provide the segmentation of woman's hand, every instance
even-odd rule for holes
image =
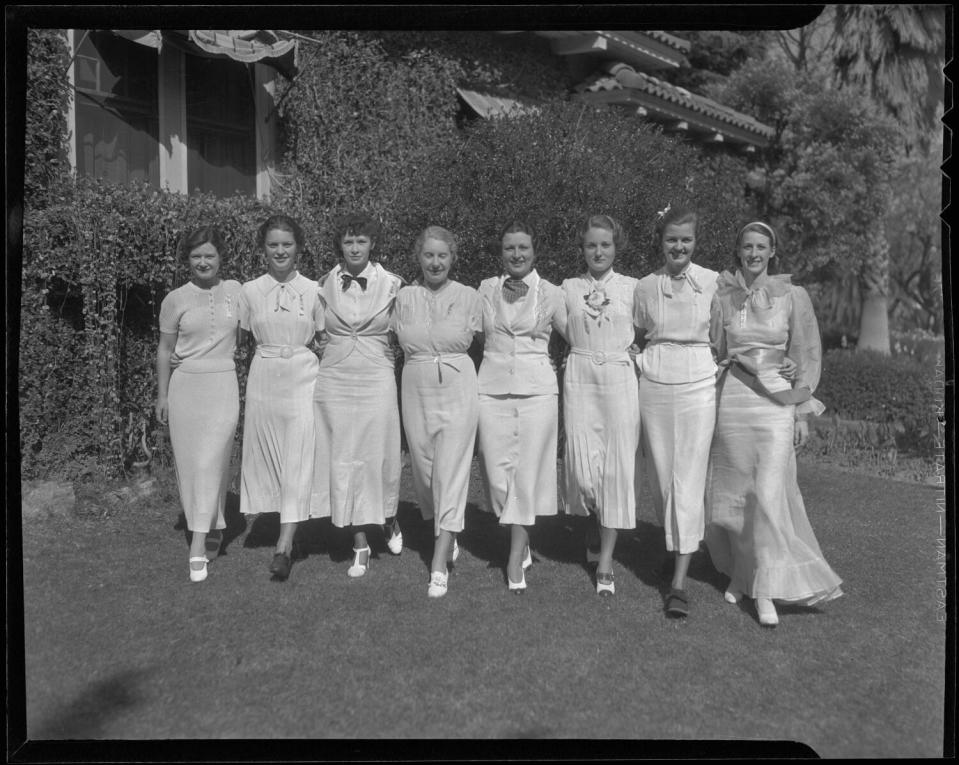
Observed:
[[[793,440],[795,448],[800,448],[805,445],[809,437],[809,427],[806,419],[799,419],[795,421],[794,436]]]
[[[635,342],[627,348],[627,353],[629,354],[631,361],[635,362],[637,356],[641,351],[639,346]]]
[[[779,373],[781,377],[791,382],[795,380],[797,370],[798,366],[795,361],[787,357],[786,358],[779,368]]]
[[[168,421],[168,401],[166,397],[158,398],[155,407],[155,414],[158,422],[165,425]]]

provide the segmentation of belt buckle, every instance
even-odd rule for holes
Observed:
[[[600,365],[605,364],[606,360],[606,354],[601,351],[597,351],[592,353],[594,363]]]
[[[293,355],[293,351],[292,347],[288,346],[283,346],[280,352],[280,356],[285,359],[290,359]]]

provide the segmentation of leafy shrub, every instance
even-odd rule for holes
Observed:
[[[159,305],[166,293],[187,280],[186,270],[177,257],[180,237],[205,222],[219,226],[224,232],[228,254],[221,275],[243,281],[258,275],[264,270],[255,249],[255,230],[270,211],[267,206],[251,198],[217,199],[211,196],[187,196],[157,191],[145,185],[117,186],[81,177],[74,184],[60,185],[46,208],[28,209],[25,217],[19,377],[22,471],[25,478],[47,475],[75,477],[92,472],[118,473],[133,460],[143,459],[142,442],[154,445],[163,442],[153,418]]]
[[[935,445],[936,427],[935,366],[919,363],[907,356],[889,356],[873,351],[833,350],[824,353],[822,377],[815,396],[825,403],[831,417],[877,424],[884,428],[865,429],[869,437],[874,430],[879,437],[892,438],[900,449],[930,455]]]

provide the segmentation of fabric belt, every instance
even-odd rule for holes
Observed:
[[[235,370],[235,361],[231,358],[199,358],[197,359],[186,359],[180,362],[174,367],[173,371],[192,374],[215,373],[230,372]]]
[[[612,351],[608,352],[594,351],[575,347],[570,349],[570,354],[575,355],[589,357],[594,364],[601,365],[608,363],[632,365],[631,356],[625,351]]]
[[[436,365],[439,383],[443,383],[442,372],[442,366],[448,366],[458,373],[461,369],[456,363],[461,363],[465,360],[472,362],[468,354],[464,353],[432,354],[424,352],[417,352],[406,356],[405,363],[413,364],[432,363]]]
[[[782,405],[795,405],[811,399],[811,390],[806,386],[783,391],[769,391],[757,375],[763,369],[777,368],[782,364],[785,357],[785,351],[778,349],[754,348],[735,355],[729,367],[730,373],[748,387],[756,392],[769,398]]]
[[[263,358],[280,358],[289,359],[296,355],[301,355],[305,353],[311,353],[310,349],[304,345],[297,346],[281,345],[261,344],[257,346],[256,353]]]

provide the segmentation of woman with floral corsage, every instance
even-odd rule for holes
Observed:
[[[619,224],[606,215],[593,215],[579,231],[580,246],[588,271],[582,276],[565,280],[562,286],[567,313],[567,336],[570,348],[564,375],[564,411],[566,446],[564,463],[566,512],[589,517],[587,533],[587,562],[596,561],[596,591],[605,597],[615,593],[612,557],[619,529],[635,529],[640,419],[637,376],[630,353],[635,344],[634,303],[637,279],[616,273],[612,268],[616,257],[623,247],[625,237]]]
[[[316,455],[311,517],[330,517],[334,526],[352,530],[354,559],[347,573],[351,578],[363,577],[369,569],[371,553],[366,529],[379,526],[386,535],[390,553],[401,554],[403,539],[396,517],[401,469],[400,424],[395,370],[396,346],[392,329],[394,304],[403,280],[370,259],[380,240],[380,225],[368,215],[355,213],[342,218],[336,225],[332,244],[343,260],[320,280],[322,354],[315,394],[316,429]]]
[[[160,339],[157,356],[158,396],[155,409],[158,422],[168,423],[180,498],[191,539],[189,580],[199,583],[207,578],[207,559],[217,556],[225,525],[224,511],[232,452],[239,413],[239,391],[234,358],[237,340],[239,281],[220,279],[219,270],[226,251],[221,233],[212,226],[202,226],[185,238],[180,251],[190,273],[190,281],[169,293],[161,303],[159,319]]]
[[[441,227],[429,226],[417,237],[413,253],[422,271],[421,279],[398,291],[394,315],[394,330],[405,357],[401,388],[402,417],[410,455],[413,484],[423,518],[432,522],[435,539],[427,595],[434,598],[445,596],[448,588],[448,562],[454,558],[456,534],[463,530],[479,412],[476,369],[468,352],[475,335],[481,328],[481,305],[476,290],[449,278],[459,252],[454,234]]]
[[[287,215],[273,215],[259,229],[257,241],[266,261],[267,273],[242,285],[239,318],[242,338],[253,338],[255,344],[246,389],[242,457],[240,508],[245,515],[276,511],[280,517],[280,533],[269,571],[279,582],[288,579],[294,557],[293,544],[297,524],[309,518],[314,453],[315,431],[312,402],[319,361],[310,347],[322,326],[316,282],[300,274],[297,269],[305,238],[299,224]]]
[[[825,407],[812,396],[819,382],[821,367],[821,344],[817,322],[807,291],[791,283],[789,275],[770,275],[767,268],[776,254],[777,239],[774,230],[764,222],[747,223],[736,239],[737,271],[720,275],[717,288],[721,318],[719,360],[724,369],[718,389],[718,411],[708,473],[706,503],[706,544],[715,567],[730,578],[724,599],[735,604],[745,595],[755,600],[760,625],[773,628],[779,621],[774,601],[807,605],[822,603],[841,595],[841,580],[826,562],[809,522],[797,483],[795,450],[808,440],[807,416],[820,414]],[[796,362],[795,379],[790,385],[779,372],[785,356]]]
[[[503,274],[482,281],[478,292],[482,300],[484,353],[479,373],[480,412],[479,433],[480,460],[487,507],[510,532],[510,546],[506,569],[508,592],[523,595],[527,588],[525,573],[532,564],[529,532],[538,516],[557,515],[558,499],[556,461],[558,433],[558,380],[547,350],[552,331],[565,333],[565,307],[560,289],[538,275],[534,267],[537,241],[533,229],[526,223],[515,219],[504,226],[497,241],[501,254]]]

